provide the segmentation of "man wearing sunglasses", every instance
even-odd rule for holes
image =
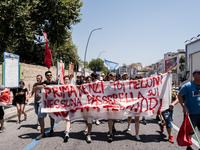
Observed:
[[[44,122],[44,118],[45,118],[47,114],[46,113],[42,113],[41,110],[41,105],[38,107],[40,107],[39,110],[38,115],[40,119],[41,134],[35,138],[37,139],[35,140],[39,140],[47,135],[45,135],[44,125],[45,127]],[[51,71],[46,71],[45,74],[46,80],[39,86],[37,86],[37,88],[35,90],[41,89],[47,85],[57,85],[58,83],[54,81],[52,81],[52,75]],[[50,126],[51,124],[50,136],[53,136],[53,134],[54,130],[53,132],[54,122],[55,122],[53,118],[50,117]]]

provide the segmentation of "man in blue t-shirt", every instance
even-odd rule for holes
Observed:
[[[183,108],[183,111],[185,115],[189,114],[190,117],[194,128],[197,126],[199,131],[200,131],[200,69],[198,69],[193,72],[193,74],[194,80],[187,83],[181,88],[179,92],[178,97],[180,103]],[[189,134],[190,139],[191,139],[193,132]],[[192,149],[189,145],[189,147],[187,147],[187,150],[191,150]]]

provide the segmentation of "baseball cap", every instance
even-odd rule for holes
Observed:
[[[127,72],[123,73],[123,75],[121,76],[129,75],[126,73]]]
[[[115,76],[115,74],[116,73],[112,72],[107,76]]]
[[[193,75],[198,72],[200,72],[200,69],[196,69],[193,73]]]

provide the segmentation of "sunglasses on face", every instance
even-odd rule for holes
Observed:
[[[52,76],[52,74],[48,75],[45,76]]]

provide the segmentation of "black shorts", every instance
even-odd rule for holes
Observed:
[[[2,120],[4,116],[4,111],[1,105],[0,108],[0,120]]]
[[[20,104],[24,104],[25,106],[25,100],[17,100],[16,103]]]

